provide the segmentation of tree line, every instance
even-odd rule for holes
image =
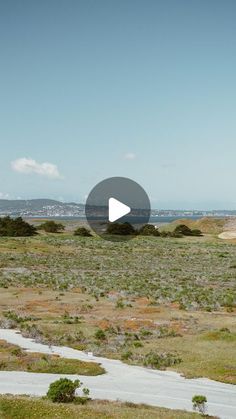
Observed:
[[[186,236],[201,236],[202,234],[200,230],[195,229],[191,229],[187,226],[183,224],[177,225],[173,231],[160,231],[154,225],[148,224],[143,225],[140,229],[135,229],[130,223],[126,222],[124,223],[108,223],[106,229],[106,234],[123,236],[132,235],[150,236],[159,237],[177,237],[175,238]],[[59,233],[65,230],[65,226],[61,223],[57,223],[52,220],[48,220],[36,227],[22,219],[21,217],[13,218],[8,216],[0,218],[0,236],[17,237],[22,237],[33,236],[38,234],[39,229],[48,233]],[[90,237],[93,235],[87,227],[79,226],[74,232],[74,236]]]

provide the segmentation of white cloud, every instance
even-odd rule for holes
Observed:
[[[29,174],[35,173],[41,176],[43,176],[47,177],[51,179],[58,179],[62,178],[56,165],[48,162],[40,163],[36,162],[34,159],[30,158],[20,158],[13,161],[11,162],[11,166],[13,170],[20,173]]]
[[[134,153],[130,152],[128,154],[127,152],[124,156],[124,159],[129,160],[133,160],[137,157],[136,156]]]
[[[9,199],[9,197],[10,197],[8,193],[4,193],[0,192],[0,199]]]

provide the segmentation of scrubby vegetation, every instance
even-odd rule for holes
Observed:
[[[0,370],[11,371],[24,371],[42,373],[68,374],[93,375],[103,374],[105,371],[101,366],[93,362],[88,362],[72,359],[61,358],[56,355],[48,355],[44,354],[27,352],[15,345],[12,345],[0,339]]]
[[[7,217],[0,218],[0,236],[17,237],[23,237],[32,236],[37,234],[36,228],[25,221],[20,217],[14,219],[9,217],[10,216],[5,216]]]
[[[47,394],[47,398],[53,402],[56,403],[70,403],[75,401],[79,403],[80,404],[84,404],[88,401],[89,389],[84,387],[82,390],[83,396],[76,396],[76,390],[77,390],[82,387],[82,383],[78,380],[73,381],[67,378],[61,378],[50,384]]]
[[[198,229],[192,229],[192,230],[187,226],[185,224],[182,224],[178,225],[172,230],[167,229],[167,230],[162,229],[159,235],[162,237],[167,237],[180,238],[186,236],[195,236],[199,237],[202,236],[202,232]]]
[[[139,234],[145,236],[160,236],[160,234],[158,230],[154,225],[147,224],[143,226],[139,229]]]
[[[182,361],[180,357],[178,355],[171,353],[167,352],[163,353],[157,353],[154,351],[150,351],[152,352],[147,353],[144,358],[144,365],[150,367],[157,369],[165,369],[166,367],[170,367],[174,365],[178,364]]]
[[[204,217],[199,219],[195,220],[188,218],[176,220],[171,223],[167,226],[163,226],[162,229],[164,229],[168,228],[169,232],[174,230],[176,226],[183,224],[194,230],[199,230],[203,233],[210,234],[217,234],[221,233],[224,229],[227,222],[227,218]]]
[[[236,246],[232,243],[221,241],[211,235],[200,237],[189,235],[182,238],[136,235],[129,242],[108,242],[94,236],[91,240],[86,237],[73,236],[74,224],[72,229],[59,235],[45,234],[30,238],[1,238],[0,243],[0,284],[1,288],[0,311],[1,327],[20,328],[24,335],[46,343],[70,346],[77,349],[91,351],[95,354],[123,359],[127,363],[173,369],[182,373],[187,377],[206,376],[210,378],[236,384],[236,375],[233,366],[236,362],[235,343],[236,330],[234,321],[236,293],[235,273],[236,259]]]
[[[52,220],[50,221],[51,220],[47,221],[38,226],[38,230],[44,230],[45,232],[52,233],[58,233],[64,230],[65,228],[65,226],[64,225],[60,223],[56,223],[56,222]]]
[[[202,236],[202,232],[198,229],[191,229],[187,226],[183,224],[178,225],[172,230],[163,230],[159,231],[154,225],[148,224],[143,225],[140,229],[135,229],[131,224],[126,222],[127,223],[108,223],[106,232],[107,234],[124,236],[129,235],[135,235],[160,237],[167,237],[180,238],[184,236]]]
[[[90,237],[93,235],[91,233],[87,228],[83,227],[78,227],[74,232],[74,234],[75,236]]]
[[[124,235],[124,236],[128,235],[132,235],[136,234],[136,232],[134,228],[131,224],[127,222],[123,223],[117,223],[113,222],[115,223],[109,223],[107,226],[106,232],[107,234]]]
[[[198,229],[192,229],[192,230],[187,226],[184,224],[179,224],[174,230],[174,234],[175,232],[176,236],[180,235],[181,236],[201,236],[202,234],[200,230]]]
[[[79,405],[75,403],[70,403],[64,404],[54,403],[46,399],[35,398],[31,397],[9,396],[0,396],[0,414],[2,419],[8,419],[12,418],[17,419],[24,419],[28,418],[41,419],[56,419],[54,418],[63,419],[92,419],[96,418],[101,419],[158,419],[196,419],[201,417],[199,414],[176,410],[161,408],[157,408],[145,405],[129,403],[112,402],[102,401],[88,401],[85,406]]]
[[[229,311],[234,309],[236,292],[234,264],[236,260],[236,248],[228,243],[209,241],[191,237],[187,241],[171,239],[137,237],[127,244],[121,243],[108,243],[97,239],[89,241],[82,237],[78,242],[75,236],[62,236],[58,237],[42,236],[30,241],[21,240],[16,242],[12,239],[0,243],[2,250],[0,254],[0,284],[2,288],[12,286],[45,286],[52,289],[61,291],[83,286],[89,294],[106,294],[113,289],[126,295],[144,296],[154,300],[156,304],[172,302],[179,304],[181,310],[203,310],[212,311],[224,307]]]

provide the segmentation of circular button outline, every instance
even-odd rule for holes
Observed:
[[[136,230],[149,222],[151,211],[151,206],[149,198],[143,187],[138,183],[130,178],[118,176],[114,176],[105,179],[97,183],[91,190],[87,198],[85,206],[85,213],[87,222],[92,230],[103,239],[111,241],[126,241],[136,236],[136,234],[119,235],[117,234],[108,234],[106,230],[109,223],[109,198],[114,198],[123,204],[128,205],[131,209],[130,213],[110,224],[122,224],[129,223]]]

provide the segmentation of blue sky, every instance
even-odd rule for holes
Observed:
[[[96,183],[109,176],[127,176],[138,182],[146,189],[154,206],[166,208],[236,208],[235,184],[236,174],[236,82],[236,3],[232,0],[144,0],[78,0],[0,1],[0,49],[1,53],[0,80],[1,93],[0,110],[1,114],[0,135],[0,197],[21,198],[46,197],[81,202]]]

